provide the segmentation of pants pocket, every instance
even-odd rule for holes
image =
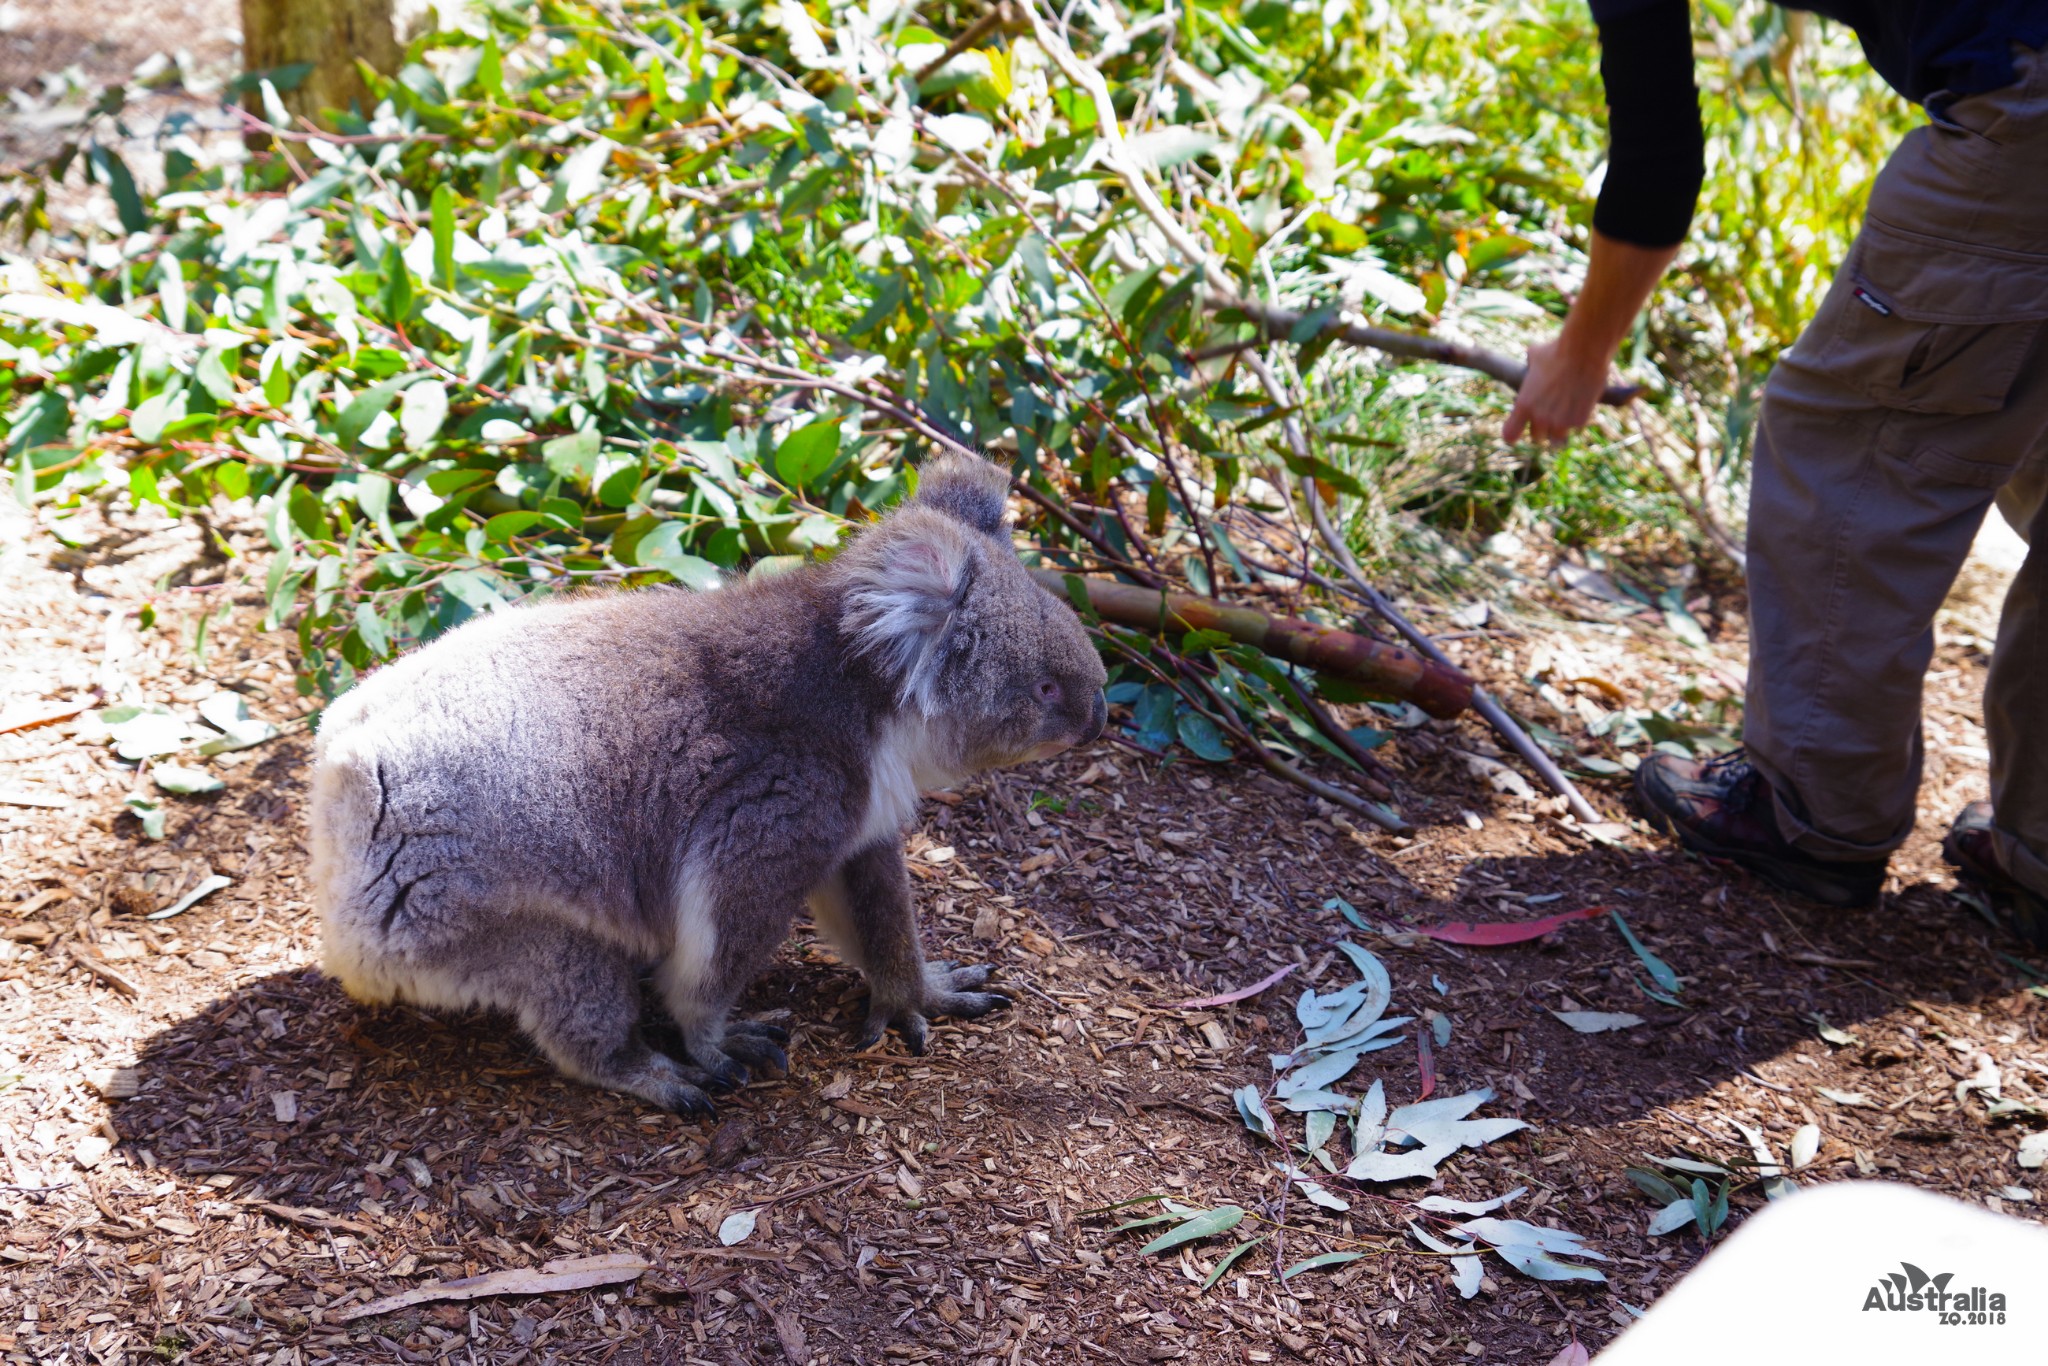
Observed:
[[[1954,243],[1895,228],[1869,219],[1815,324],[1826,332],[1817,360],[1823,368],[1882,407],[1908,412],[1962,416],[2000,412],[2048,319],[2048,258]]]

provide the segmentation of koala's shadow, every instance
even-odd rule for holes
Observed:
[[[298,1208],[347,1211],[367,1196],[388,1214],[425,1213],[453,1220],[455,1230],[546,1241],[554,1220],[576,1213],[582,1201],[517,1205],[462,1198],[506,1144],[537,1130],[569,1135],[572,1148],[637,1159],[670,1149],[699,1155],[723,1120],[741,1119],[753,1146],[774,1145],[778,1127],[769,1122],[797,1088],[814,1089],[818,1079],[758,1079],[742,1091],[717,1096],[718,1122],[690,1121],[561,1076],[504,1014],[361,1005],[315,968],[273,975],[238,986],[143,1041],[137,1053],[138,1093],[114,1113],[124,1141],[169,1175],[232,1178],[235,1194]],[[851,1046],[849,1003],[861,997],[851,974],[778,964],[749,992],[740,1013],[792,1026],[792,1070],[803,1070]],[[651,1043],[665,1022],[651,1014],[646,1025]]]

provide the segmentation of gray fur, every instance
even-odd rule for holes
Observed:
[[[703,594],[664,590],[557,598],[479,618],[364,680],[327,710],[320,732],[312,805],[313,865],[327,967],[358,1000],[505,1009],[565,1073],[683,1112],[710,1113],[705,1090],[744,1083],[750,1069],[783,1066],[780,1032],[727,1017],[805,907],[871,987],[863,1046],[893,1027],[922,1052],[929,1015],[979,1016],[1007,1000],[982,988],[989,969],[923,962],[901,844],[919,791],[1093,740],[1104,724],[1103,669],[1074,614],[1027,578],[1001,520],[1007,477],[982,460],[947,456],[925,466],[919,493],[824,564]],[[639,977],[650,970],[684,1041],[687,1063],[651,1049],[637,1031]]]

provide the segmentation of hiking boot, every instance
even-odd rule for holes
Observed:
[[[1846,908],[1867,905],[1878,897],[1885,877],[1887,859],[1848,862],[1822,860],[1791,846],[1775,824],[1771,786],[1739,749],[1703,762],[1658,752],[1648,755],[1636,770],[1633,784],[1638,803],[1651,824],[1674,835],[1686,847],[1707,856],[1730,860],[1774,886],[1826,905]]]
[[[1941,843],[1944,860],[1956,868],[1959,881],[1980,894],[1978,899],[1994,924],[2008,930],[2037,950],[2048,950],[2048,899],[2028,888],[2006,873],[1998,861],[1993,833],[1993,808],[1989,802],[1974,802],[1964,808]]]

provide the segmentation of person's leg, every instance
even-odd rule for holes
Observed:
[[[1932,649],[1932,623],[1994,495],[2048,429],[2048,176],[2048,70],[2030,56],[2019,86],[1958,102],[1903,141],[1874,186],[1867,222],[1816,318],[1772,376],[1761,417],[1753,468],[1749,543],[1752,649],[1745,739],[1748,763],[1712,771],[1661,757],[1645,764],[1636,784],[1648,807],[1695,847],[1728,854],[1782,885],[1842,905],[1870,899],[1882,861],[1911,831],[1920,769],[1919,694]]]
[[[2048,531],[2048,456],[2028,461],[1998,493],[1999,510],[2030,544],[2029,554],[2007,593],[1985,697],[1985,721],[1991,752],[1992,802],[1972,802],[1958,815],[1943,843],[1944,857],[1958,869],[1960,880],[1975,887],[1994,918],[2037,948],[2048,950],[2048,787],[2048,728],[2040,725],[2048,673],[2048,554],[2038,551]]]

